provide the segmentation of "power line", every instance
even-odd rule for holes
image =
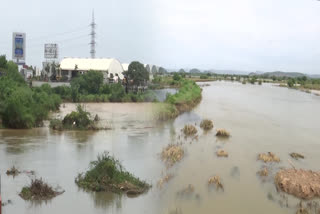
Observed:
[[[27,35],[27,43],[34,42],[32,41],[37,41],[45,39],[46,41],[49,40],[54,40],[52,39],[58,37],[63,36],[69,34],[80,33],[78,32],[87,31],[89,26],[90,25],[85,25],[87,26],[83,26],[75,28],[71,30],[59,33],[53,34],[52,33],[50,34],[34,37],[30,37],[30,35]],[[6,44],[9,42],[3,42],[5,41],[1,42],[0,43],[1,44]]]

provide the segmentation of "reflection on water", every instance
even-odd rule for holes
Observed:
[[[167,96],[167,94],[175,94],[177,91],[177,89],[174,89],[169,88],[165,89],[153,90],[154,94],[155,95],[157,100],[160,102],[166,101],[165,100]]]
[[[203,100],[192,112],[181,115],[175,120],[160,124],[153,121],[150,111],[152,104],[85,104],[88,110],[99,114],[102,123],[112,126],[112,130],[93,132],[58,132],[43,128],[28,130],[0,130],[0,172],[2,176],[2,197],[4,201],[10,199],[14,203],[3,208],[4,213],[52,214],[59,213],[140,213],[188,213],[269,213],[294,213],[299,200],[277,193],[271,177],[264,181],[256,174],[265,164],[256,160],[258,152],[274,152],[282,161],[278,164],[267,165],[273,174],[281,167],[290,167],[288,152],[298,152],[304,154],[306,159],[293,162],[296,167],[318,170],[320,142],[320,136],[318,123],[320,112],[320,97],[293,90],[266,85],[260,86],[221,82],[213,82],[207,87],[203,87]],[[79,190],[74,181],[78,173],[86,171],[90,163],[102,151],[108,151],[119,159],[128,171],[154,185],[148,193],[135,198],[109,193],[95,193]],[[60,185],[66,192],[46,203],[39,204],[23,201],[18,195],[22,187],[30,182],[30,177],[22,173],[13,179],[5,175],[5,171],[13,165],[22,170],[35,170],[38,177],[42,177],[50,184],[54,186]],[[161,161],[159,155],[161,151],[168,143],[182,142],[185,152],[185,156],[180,163],[168,169]],[[197,124],[199,140],[179,138],[184,124]],[[219,175],[224,186],[224,191],[208,188],[208,178]],[[199,126],[201,119],[212,119],[214,123],[214,130],[205,133],[200,130]],[[173,173],[173,178],[161,189],[157,188],[157,181],[167,173]],[[216,138],[215,131],[219,128],[224,128],[231,132],[230,139]],[[62,116],[75,109],[75,105],[67,103],[58,115]],[[216,153],[218,149],[223,149],[229,153],[229,158],[217,158]],[[186,195],[178,194],[189,185],[193,185],[194,191]]]
[[[90,194],[94,202],[95,207],[99,208],[103,210],[111,209],[112,210],[120,210],[122,207],[122,199],[121,201],[122,196],[117,194],[100,192],[88,192],[88,194]]]

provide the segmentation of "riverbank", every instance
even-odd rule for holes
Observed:
[[[320,90],[316,89],[309,89],[299,85],[296,85],[292,87],[290,87],[286,84],[280,83],[276,83],[278,84],[273,84],[274,86],[283,87],[290,89],[294,89],[304,92],[316,95],[316,96],[320,96]]]
[[[160,120],[164,120],[173,119],[179,115],[183,113],[191,110],[197,105],[200,103],[202,96],[202,90],[194,81],[186,80],[182,80],[182,85],[177,93],[172,95],[168,95],[167,98],[164,103],[159,105],[157,110],[158,112],[158,119]]]

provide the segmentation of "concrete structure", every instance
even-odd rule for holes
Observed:
[[[111,58],[97,58],[93,59],[89,58],[64,58],[60,63],[61,74],[63,78],[63,76],[67,76],[67,77],[69,81],[73,77],[78,73],[84,74],[82,73],[87,72],[90,70],[99,71],[103,73],[104,78],[104,82],[109,82],[111,76],[116,77],[118,75],[119,79],[123,79],[123,72],[124,70],[121,64],[118,60]],[[116,79],[118,78],[113,78]]]

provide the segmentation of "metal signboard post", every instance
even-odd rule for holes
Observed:
[[[23,65],[25,64],[26,50],[26,34],[24,33],[19,33],[15,32],[13,33],[12,46],[12,59],[19,65]]]

